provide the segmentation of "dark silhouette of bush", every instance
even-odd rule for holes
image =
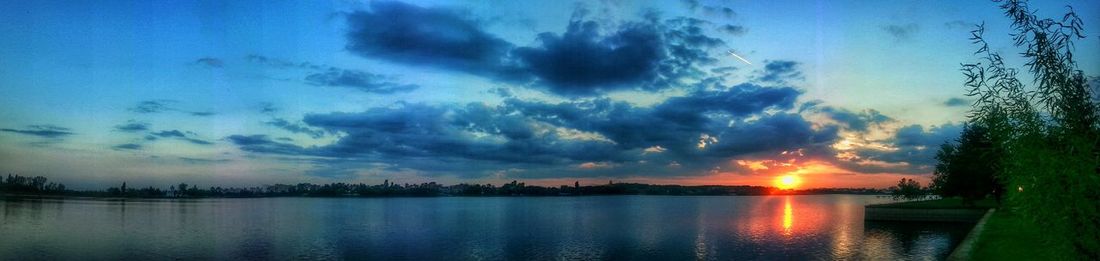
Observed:
[[[915,180],[906,178],[902,178],[899,182],[898,185],[892,188],[893,192],[892,193],[894,199],[902,199],[913,200],[922,198],[927,195],[927,191],[923,189],[919,182]]]

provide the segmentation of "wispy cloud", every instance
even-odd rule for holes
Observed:
[[[172,138],[189,142],[193,144],[202,145],[210,145],[214,143],[212,142],[197,138],[195,133],[188,131],[189,132],[184,132],[177,130],[163,130],[165,131],[154,132],[147,136],[146,135],[146,140],[156,140],[160,138]]]
[[[116,131],[133,133],[145,131],[149,129],[149,124],[144,122],[140,122],[131,120],[124,124],[113,126]]]
[[[910,23],[911,24],[898,25],[894,24],[888,25],[883,26],[882,29],[890,35],[897,41],[905,41],[912,40],[914,35],[919,31],[920,27],[916,24]]]
[[[949,107],[955,107],[968,106],[971,104],[966,100],[961,98],[955,97],[954,97],[947,100],[942,104]]]
[[[197,64],[211,68],[222,68],[224,65],[224,61],[220,59],[212,57],[203,57],[194,61],[195,64]]]
[[[204,117],[216,115],[216,113],[208,111],[194,111],[177,108],[175,105],[178,101],[166,99],[160,99],[158,100],[152,100],[142,101],[133,107],[132,107],[127,110],[138,113],[147,114],[170,112],[176,112],[183,113],[194,116]]]
[[[45,138],[61,138],[75,134],[68,128],[60,127],[52,125],[29,125],[22,129],[2,128],[0,131],[7,132],[15,133],[34,136]]]
[[[133,143],[128,143],[124,144],[121,144],[113,146],[112,145],[112,149],[119,150],[140,150],[144,147],[142,145]]]

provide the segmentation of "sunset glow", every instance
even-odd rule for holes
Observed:
[[[802,182],[801,178],[799,176],[792,174],[788,175],[780,176],[775,179],[775,186],[781,189],[793,189],[798,187]]]

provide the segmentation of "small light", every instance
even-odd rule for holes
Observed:
[[[1024,190],[1022,186],[1018,186],[1018,192],[1022,192]]]

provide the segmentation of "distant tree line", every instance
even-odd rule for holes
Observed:
[[[445,186],[434,182],[415,184],[397,184],[386,180],[381,184],[370,185],[361,183],[337,183],[321,184],[301,183],[294,185],[280,184],[250,187],[227,187],[215,186],[204,188],[199,186],[182,183],[164,189],[153,187],[130,188],[126,182],[117,187],[113,187],[100,191],[78,191],[66,190],[63,184],[47,183],[45,177],[28,178],[17,175],[10,175],[0,188],[0,193],[9,194],[38,195],[58,195],[100,197],[159,198],[246,197],[349,197],[432,196],[570,196],[593,195],[762,195],[789,194],[885,194],[888,190],[867,188],[822,188],[802,190],[780,190],[773,187],[755,186],[733,186],[711,185],[696,186],[640,184],[636,183],[614,183],[610,181],[606,184],[581,186],[578,181],[572,186],[549,187],[528,185],[522,182],[514,181],[498,186],[491,184],[461,184]]]
[[[4,179],[0,179],[0,191],[16,193],[43,194],[61,194],[67,191],[65,186],[63,184],[48,182],[47,178],[42,176],[28,177],[10,174]]]

